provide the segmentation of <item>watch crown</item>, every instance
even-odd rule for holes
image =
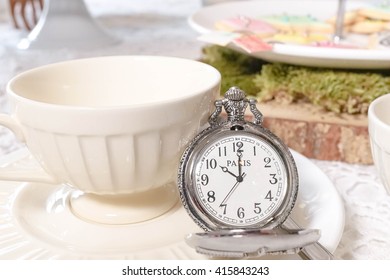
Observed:
[[[228,121],[233,123],[241,122],[245,122],[245,111],[248,105],[249,105],[251,111],[254,116],[254,120],[253,123],[257,124],[261,124],[263,116],[256,106],[256,99],[247,99],[244,91],[239,88],[234,86],[229,89],[224,95],[224,99],[215,101],[216,110],[212,114],[209,119],[209,123],[212,125],[218,124],[217,119],[223,108],[224,108],[227,115]]]
[[[240,101],[245,99],[246,95],[244,91],[237,87],[232,87],[225,93],[224,97],[227,99],[234,101]]]

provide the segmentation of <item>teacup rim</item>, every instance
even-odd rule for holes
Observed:
[[[215,67],[200,61],[192,59],[171,56],[149,55],[112,55],[108,56],[100,56],[67,60],[52,63],[40,66],[21,72],[9,80],[6,86],[6,94],[17,100],[37,106],[44,106],[48,108],[79,111],[91,110],[100,111],[105,111],[114,109],[118,110],[123,109],[141,109],[150,107],[154,107],[157,105],[173,104],[195,96],[203,94],[207,89],[211,89],[221,85],[221,74]],[[216,74],[214,79],[202,89],[195,92],[189,95],[185,95],[167,100],[161,100],[152,102],[137,104],[116,105],[100,106],[96,107],[92,106],[75,106],[71,105],[50,103],[32,99],[19,95],[12,89],[12,85],[20,78],[34,72],[51,67],[57,67],[63,64],[67,64],[90,60],[103,59],[112,59],[112,58],[116,59],[125,58],[150,59],[172,59],[195,63],[209,69]]]

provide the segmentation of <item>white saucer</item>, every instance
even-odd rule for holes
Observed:
[[[68,186],[33,183],[23,183],[0,181],[0,259],[203,259],[207,257],[198,254],[184,243],[184,236],[189,233],[201,231],[191,220],[179,202],[168,212],[157,218],[148,221],[130,225],[106,225],[87,222],[73,215],[69,207],[69,196],[72,190]],[[332,252],[336,249],[341,237],[344,226],[344,209],[340,198],[334,186],[323,172],[305,157],[294,152],[300,175],[300,188],[297,203],[293,211],[293,217],[302,227],[320,229],[322,233],[320,242]],[[26,166],[37,164],[25,148],[1,158],[0,165],[16,169],[21,165]]]

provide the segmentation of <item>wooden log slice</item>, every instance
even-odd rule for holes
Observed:
[[[368,164],[373,164],[372,159],[367,125],[368,121],[366,115],[359,115],[337,114],[331,112],[327,112],[320,108],[310,104],[305,103],[291,104],[280,104],[272,101],[258,104],[258,107],[264,116],[264,125],[280,138],[291,148],[309,158],[324,160],[341,161],[349,163]]]

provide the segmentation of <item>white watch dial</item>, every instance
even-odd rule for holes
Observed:
[[[273,146],[261,138],[251,134],[235,132],[233,136],[226,135],[210,142],[200,152],[193,175],[197,199],[204,211],[212,218],[228,226],[241,227],[247,227],[271,219],[280,206],[286,195],[288,182],[286,166]]]

